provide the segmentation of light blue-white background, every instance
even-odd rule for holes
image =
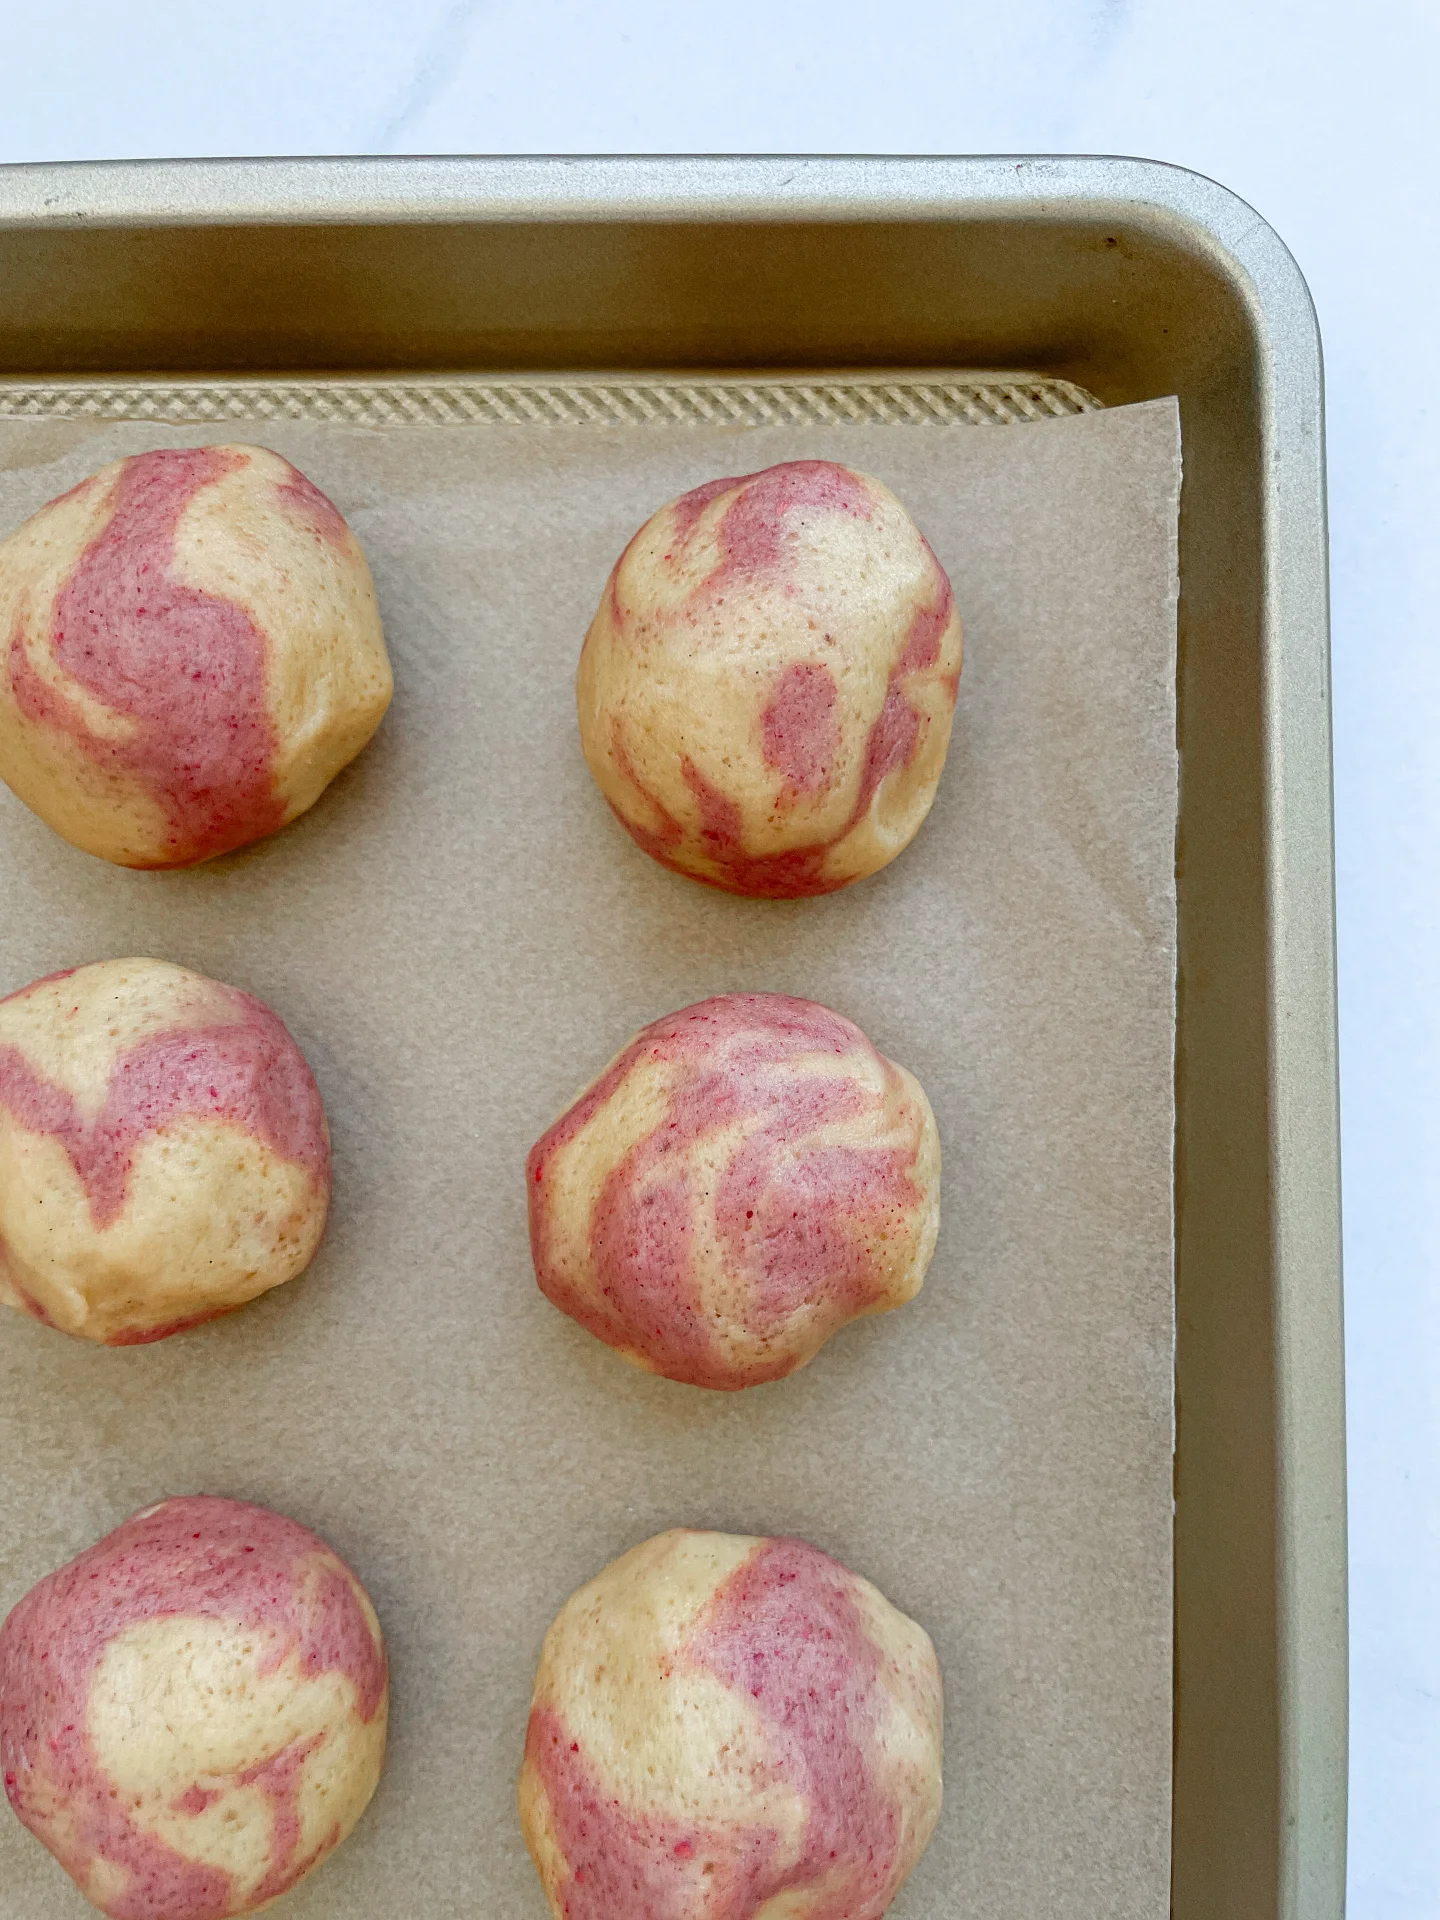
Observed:
[[[1418,0],[720,0],[253,0],[243,7],[205,0],[0,0],[0,160],[382,152],[1109,152],[1164,158],[1212,175],[1251,201],[1293,247],[1316,297],[1328,352],[1351,1482],[1353,1715],[1350,1888],[1353,1920],[1435,1920],[1440,1914],[1440,1176],[1440,631],[1440,420],[1440,4]]]

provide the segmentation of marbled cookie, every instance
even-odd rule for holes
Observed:
[[[583,647],[577,684],[581,739],[588,763],[606,799],[636,842],[664,865],[736,894],[780,898],[828,893],[874,872],[906,847],[930,810],[945,761],[962,659],[961,627],[947,575],[902,504],[880,481],[832,461],[801,461],[707,483],[659,510],[635,535],[613,569]]]

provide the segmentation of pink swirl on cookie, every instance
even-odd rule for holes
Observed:
[[[108,962],[54,975],[0,1001],[0,1295],[48,1323],[118,1346],[148,1343],[213,1317],[300,1270],[319,1239],[331,1186],[330,1146],[321,1096],[305,1057],[273,1009],[246,993],[158,961]]]
[[[532,1149],[527,1166],[532,1252],[540,1288],[562,1311],[629,1360],[674,1380],[728,1391],[780,1378],[807,1362],[841,1324],[900,1305],[920,1290],[938,1227],[939,1150],[933,1115],[916,1080],[882,1056],[854,1024],[814,1003],[781,995],[751,994],[703,1001],[646,1027]]]
[[[809,1920],[880,1920],[928,1840],[939,1810],[941,1691],[933,1650],[923,1632],[842,1565],[801,1541],[674,1532],[637,1547],[573,1597],[547,1636],[535,1693],[521,1787],[522,1818],[553,1912],[567,1920],[751,1920],[788,1895]]]
[[[124,462],[113,489],[108,522],[86,548],[54,604],[49,653],[68,680],[135,724],[126,733],[97,734],[64,690],[39,675],[17,631],[9,646],[9,674],[17,706],[26,718],[69,733],[96,765],[134,777],[157,799],[171,826],[163,865],[200,861],[276,830],[285,814],[271,774],[276,742],[265,704],[265,641],[252,617],[238,605],[177,580],[172,573],[176,528],[195,495],[244,463],[234,449],[203,448],[139,454]]]
[[[279,1156],[307,1168],[318,1186],[328,1191],[331,1173],[329,1144],[321,1098],[308,1064],[277,1015],[256,998],[233,988],[224,990],[236,1013],[235,1022],[211,1027],[179,1028],[154,1034],[116,1056],[104,1106],[92,1120],[83,1118],[72,1095],[34,1070],[18,1047],[0,1047],[0,1102],[23,1129],[59,1139],[86,1190],[92,1219],[100,1229],[109,1225],[122,1213],[135,1146],[182,1117],[212,1118],[262,1141]]]
[[[841,742],[840,721],[837,713],[838,691],[832,671],[820,662],[796,662],[783,671],[761,715],[765,763],[785,775],[786,784],[781,793],[781,804],[791,804],[802,795],[824,791],[834,781]]]
[[[948,576],[900,503],[879,481],[834,463],[809,460],[706,483],[660,511],[634,536],[617,563],[585,642],[577,682],[582,744],[604,796],[636,843],[664,865],[729,891],[770,899],[832,892],[887,863],[914,835],[933,801],[948,743],[961,663],[961,632]]]
[[[384,1744],[389,1675],[377,1620],[354,1575],[324,1543],[298,1524],[260,1507],[209,1496],[173,1499],[137,1515],[30,1591],[0,1628],[0,1753],[5,1791],[17,1815],[112,1920],[230,1920],[286,1892],[343,1839],[373,1792]],[[218,1648],[225,1689],[208,1688],[210,1647]]]
[[[864,522],[872,519],[872,496],[864,477],[847,468],[827,461],[795,461],[726,480],[708,483],[680,498],[673,509],[683,538],[689,539],[706,508],[716,499],[730,497],[716,533],[723,560],[706,580],[706,591],[713,595],[727,588],[738,576],[786,572],[791,531],[787,523],[791,515],[806,523],[823,514],[843,514]]]

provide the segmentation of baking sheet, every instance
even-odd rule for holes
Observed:
[[[0,526],[7,528],[106,459],[144,447],[254,437],[295,459],[343,507],[371,556],[397,671],[397,699],[379,737],[310,814],[273,841],[188,875],[128,874],[69,849],[0,790],[0,991],[76,961],[140,952],[176,959],[263,995],[287,1020],[317,1071],[335,1134],[336,1203],[311,1273],[233,1318],[155,1348],[98,1352],[7,1315],[0,1325],[0,1607],[139,1505],[200,1488],[272,1504],[321,1532],[358,1568],[387,1625],[395,1688],[390,1760],[377,1802],[344,1850],[286,1904],[295,1917],[420,1915],[538,1920],[544,1912],[512,1806],[538,1641],[565,1595],[626,1546],[673,1523],[804,1535],[868,1576],[933,1633],[947,1678],[947,1805],[936,1839],[894,1909],[898,1919],[1161,1916],[1168,1912],[1171,1622],[1174,669],[1178,421],[1170,401],[1019,428],[351,428],[265,421],[218,432],[144,424],[0,423]],[[953,576],[968,646],[951,761],[930,823],[891,869],[840,896],[785,904],[734,901],[664,872],[633,848],[604,808],[578,755],[570,680],[580,640],[614,555],[654,505],[702,479],[794,457],[835,457],[877,472],[906,500]],[[806,994],[846,1012],[926,1083],[946,1148],[943,1234],[925,1291],[911,1307],[846,1331],[793,1380],[723,1398],[635,1374],[544,1303],[529,1274],[521,1161],[533,1139],[638,1024],[707,993],[759,987]],[[52,1920],[85,1910],[57,1866],[10,1820],[0,1820],[0,1881],[8,1920]]]

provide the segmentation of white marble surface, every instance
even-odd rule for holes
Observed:
[[[1432,1920],[1440,1910],[1440,1340],[1440,883],[1434,849],[1440,816],[1440,633],[1436,624],[1440,467],[1434,399],[1440,283],[1439,11],[1432,0],[846,0],[730,0],[723,11],[656,0],[255,0],[244,9],[191,0],[53,0],[44,8],[5,0],[0,160],[211,154],[608,151],[1113,152],[1160,157],[1213,175],[1252,201],[1293,247],[1315,293],[1327,344],[1333,555],[1351,1483],[1353,1692],[1350,1910],[1356,1920]]]

